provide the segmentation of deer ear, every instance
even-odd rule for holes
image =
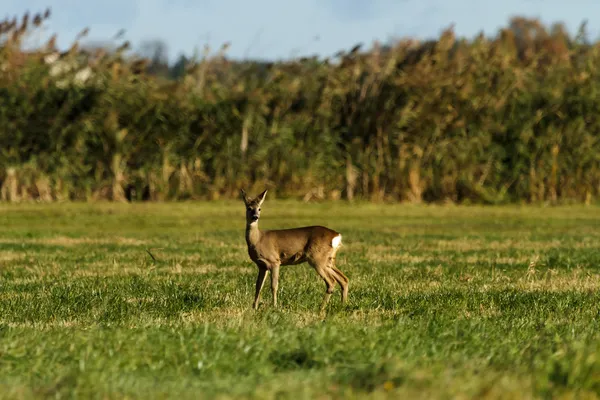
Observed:
[[[243,200],[246,204],[248,203],[248,199],[245,191],[243,190],[245,189],[240,189],[240,194]]]
[[[261,194],[257,196],[257,200],[259,201],[259,205],[262,205],[263,201],[264,202],[267,192],[266,188]]]

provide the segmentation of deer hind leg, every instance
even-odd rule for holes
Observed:
[[[327,268],[327,263],[323,262],[310,262],[311,265],[326,283],[326,292],[321,305],[321,312],[325,309],[329,301],[334,289],[336,280],[332,275],[328,267]]]
[[[267,271],[267,269],[261,266],[259,266],[259,270],[256,283],[255,300],[254,298],[253,308],[256,309],[258,308],[258,304],[261,291],[266,277]]]
[[[330,273],[338,283],[342,290],[341,299],[342,303],[346,303],[348,296],[348,288],[349,280],[344,274],[344,273],[335,266],[335,257],[331,257],[329,264],[329,269]]]
[[[343,304],[347,301],[348,293],[348,286],[349,280],[342,271],[335,266],[335,262],[336,254],[341,244],[341,235],[333,239],[332,244],[333,248],[329,255],[327,265],[329,272],[339,284],[341,288],[341,300]]]

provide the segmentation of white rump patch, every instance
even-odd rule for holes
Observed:
[[[342,235],[340,234],[338,235],[332,239],[332,243],[331,244],[334,249],[336,249],[341,245],[342,239]]]

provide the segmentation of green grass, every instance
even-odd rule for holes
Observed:
[[[344,246],[338,254],[338,266],[350,279],[350,304],[341,306],[338,287],[325,318],[318,311],[326,286],[307,264],[282,267],[278,310],[271,307],[269,284],[264,286],[260,310],[251,310],[257,268],[248,259],[244,238],[244,206],[240,203],[0,205],[0,398],[125,398],[242,398],[453,398],[457,397],[514,398],[600,395],[600,210],[596,207],[482,207],[321,204],[266,200],[260,222],[263,229],[321,223],[343,233]]]

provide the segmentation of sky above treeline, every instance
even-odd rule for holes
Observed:
[[[51,8],[52,16],[44,31],[37,36],[39,41],[53,33],[58,34],[58,45],[63,48],[68,47],[83,28],[90,27],[89,41],[110,42],[120,30],[125,30],[122,38],[130,41],[135,48],[146,40],[160,39],[167,44],[169,57],[172,61],[181,54],[191,55],[202,50],[207,43],[211,49],[217,49],[225,42],[232,43],[226,54],[230,57],[274,60],[307,55],[328,56],[361,42],[368,47],[376,40],[383,43],[403,37],[428,38],[436,37],[445,28],[453,24],[456,33],[461,36],[471,37],[482,31],[491,35],[508,24],[510,18],[515,15],[541,19],[545,23],[563,22],[571,32],[576,32],[583,21],[587,20],[590,39],[597,39],[600,33],[600,0],[502,0],[301,0],[108,0],[3,0],[4,17],[21,16],[27,11],[36,12]]]

